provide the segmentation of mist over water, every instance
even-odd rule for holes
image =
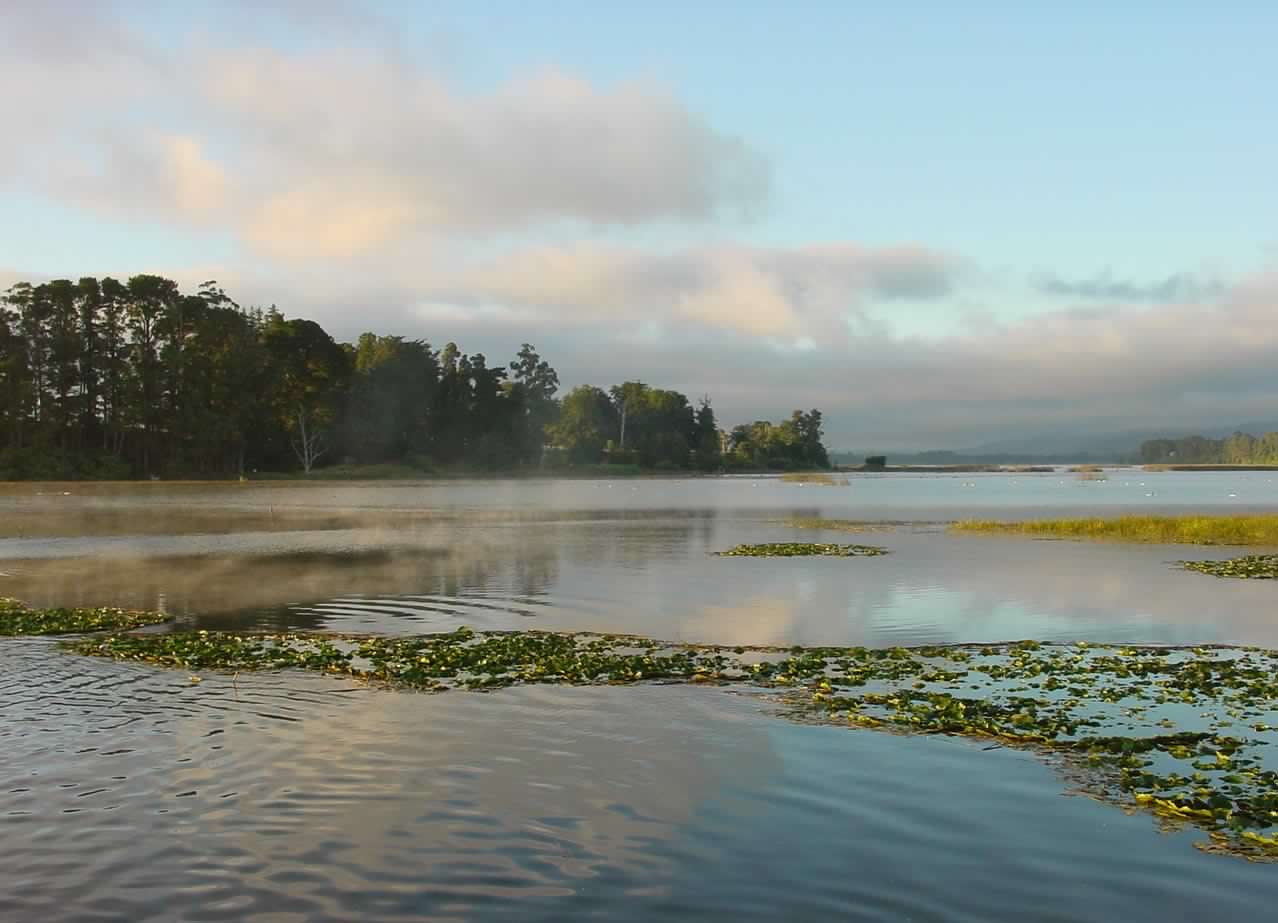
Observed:
[[[70,656],[48,639],[13,639],[0,647],[0,919],[269,920],[559,919],[593,916],[625,920],[826,916],[892,920],[1265,918],[1278,895],[1273,868],[1198,853],[1195,832],[1161,832],[1152,818],[1070,796],[1060,774],[1031,755],[944,738],[908,738],[790,722],[773,696],[683,686],[540,688],[434,695],[370,689],[342,680],[292,673],[203,676]],[[1278,509],[1275,474],[1113,472],[1101,483],[1065,475],[854,477],[848,487],[803,487],[766,478],[345,485],[6,485],[0,495],[0,593],[37,605],[125,605],[168,610],[182,627],[417,634],[461,627],[593,630],[727,644],[912,644],[1021,638],[1166,643],[1233,642],[1278,647],[1275,587],[1264,581],[1223,581],[1171,567],[1178,558],[1230,557],[1237,549],[1083,544],[944,534],[943,522],[955,518]],[[710,554],[741,542],[794,540],[789,515],[893,521],[891,529],[858,534],[802,531],[801,539],[882,544],[891,554],[867,559],[731,559]]]

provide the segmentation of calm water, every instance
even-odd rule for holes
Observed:
[[[1160,832],[1154,820],[1075,796],[1058,773],[1031,755],[941,738],[914,739],[789,722],[767,696],[680,686],[521,689],[436,696],[369,690],[338,680],[289,673],[189,679],[183,674],[68,657],[43,638],[0,642],[0,919],[293,920],[776,918],[1130,920],[1267,918],[1278,895],[1278,869],[1197,852],[1194,832]],[[418,633],[458,627],[593,629],[708,642],[884,645],[1019,638],[1278,644],[1278,585],[1223,581],[1169,567],[1179,557],[1229,556],[1229,550],[1107,546],[944,535],[940,522],[959,517],[1278,508],[1278,474],[1117,472],[1096,483],[1065,475],[856,476],[848,487],[798,487],[767,478],[356,486],[5,486],[0,506],[0,592],[37,604],[119,604],[167,608],[184,626]],[[875,559],[718,559],[707,553],[741,542],[795,538],[778,520],[793,514],[894,521],[892,530],[861,534],[799,532],[803,539],[879,543],[894,553]]]

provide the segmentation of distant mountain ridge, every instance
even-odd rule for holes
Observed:
[[[923,464],[1030,463],[1037,462],[1123,462],[1136,460],[1142,443],[1154,439],[1176,439],[1193,435],[1222,440],[1238,431],[1258,436],[1278,430],[1278,420],[1240,423],[1226,426],[1180,427],[1173,426],[1084,435],[1076,433],[1046,433],[1001,439],[966,448],[952,450],[896,451],[880,449],[846,450],[832,453],[832,458],[842,463],[859,462],[867,455],[888,455],[890,461]]]

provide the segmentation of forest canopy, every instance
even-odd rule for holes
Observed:
[[[1237,432],[1225,439],[1212,439],[1197,435],[1174,439],[1154,439],[1142,443],[1140,450],[1140,461],[1145,464],[1222,464],[1235,465],[1256,464],[1271,465],[1278,464],[1278,432],[1270,432],[1258,437],[1247,433]]]
[[[286,317],[274,307],[242,309],[213,281],[185,294],[174,281],[155,275],[136,275],[123,282],[110,277],[14,284],[0,299],[0,479],[231,477],[252,472],[314,471],[330,465],[402,465],[418,470],[520,470],[616,464],[668,470],[778,469],[829,467],[819,410],[798,411],[781,423],[759,421],[722,431],[707,396],[694,404],[682,393],[631,380],[608,389],[583,384],[560,397],[558,373],[527,343],[509,363],[492,365],[483,353],[465,354],[453,341],[437,349],[425,341],[365,332],[355,343],[339,343],[315,321]]]

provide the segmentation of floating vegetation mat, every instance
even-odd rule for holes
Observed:
[[[1225,560],[1197,561],[1180,561],[1176,563],[1185,568],[1218,577],[1226,577],[1250,579],[1278,579],[1278,555],[1251,555]]]
[[[63,642],[75,652],[182,669],[231,671],[300,668],[420,690],[491,689],[521,684],[629,684],[653,681],[748,685],[757,690],[779,691],[787,717],[905,733],[957,735],[1035,751],[1054,760],[1082,790],[1111,803],[1154,811],[1167,825],[1198,827],[1210,836],[1199,848],[1262,860],[1278,860],[1278,773],[1263,764],[1262,753],[1278,736],[1278,652],[1225,648],[1175,649],[1024,643],[907,649],[726,647],[670,644],[628,636],[536,632],[480,633],[464,628],[451,633],[408,638],[192,633],[116,635]]]
[[[29,609],[17,600],[0,597],[0,636],[72,634],[108,630],[131,629],[167,621],[170,617],[159,613],[106,607],[81,608]]]
[[[876,556],[888,553],[886,549],[877,546],[821,543],[764,543],[760,544],[742,544],[728,550],[714,553],[719,556],[777,557],[822,556],[851,557],[858,556]]]

